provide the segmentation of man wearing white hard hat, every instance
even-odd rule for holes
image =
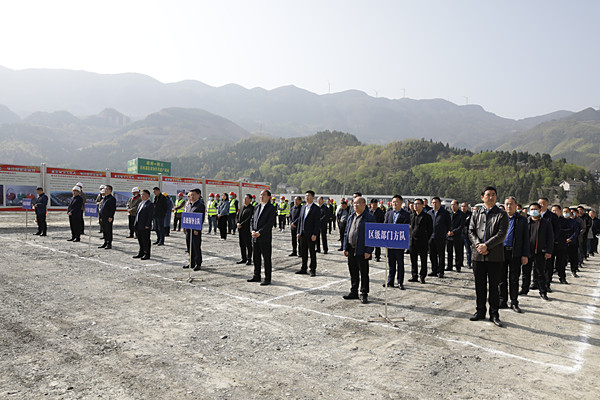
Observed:
[[[79,242],[81,233],[81,223],[83,216],[82,210],[83,202],[81,194],[81,186],[75,186],[72,188],[73,196],[70,200],[67,211],[69,218],[69,222],[71,230],[72,238],[67,240],[69,241]]]
[[[128,199],[126,206],[127,207],[129,224],[129,236],[126,238],[134,238],[135,234],[135,220],[139,204],[141,203],[140,189],[137,187],[133,187],[131,193],[132,191],[132,197]]]

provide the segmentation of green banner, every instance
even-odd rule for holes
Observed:
[[[156,160],[152,160],[140,158],[136,158],[128,161],[128,173],[139,174],[143,174],[158,175],[159,173],[165,176],[171,176],[171,162],[160,161]]]

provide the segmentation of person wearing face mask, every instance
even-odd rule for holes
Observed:
[[[554,237],[552,225],[547,219],[542,219],[540,211],[542,207],[537,203],[532,203],[529,207],[529,245],[530,254],[529,261],[523,268],[522,289],[518,295],[526,295],[530,289],[535,289],[539,290],[540,297],[544,300],[548,300],[547,291],[548,293],[548,283],[546,277],[546,260],[551,258],[554,247]],[[534,284],[530,286],[532,269],[534,277]]]
[[[215,235],[217,231],[217,212],[218,200],[215,200],[215,196],[214,193],[209,193],[209,200],[206,209],[209,225],[208,234],[210,234],[213,230]]]

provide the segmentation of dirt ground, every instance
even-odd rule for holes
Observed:
[[[191,283],[187,282],[185,245],[182,232],[173,232],[163,247],[153,247],[152,259],[145,261],[131,259],[137,252],[137,240],[126,238],[126,215],[118,214],[113,250],[101,250],[97,223],[85,232],[91,235],[91,252],[85,235],[80,243],[66,242],[70,235],[64,213],[50,213],[48,237],[29,236],[25,241],[25,213],[1,213],[0,220],[0,399],[321,399],[476,399],[491,398],[514,399],[599,399],[600,332],[598,310],[600,291],[600,256],[587,262],[578,279],[568,276],[569,285],[554,284],[549,303],[532,293],[520,299],[523,315],[501,309],[502,329],[486,321],[469,322],[476,304],[471,270],[447,273],[445,279],[429,278],[426,284],[406,283],[406,290],[389,289],[389,316],[407,319],[394,325],[367,321],[384,311],[384,262],[371,262],[371,304],[342,300],[350,285],[346,261],[338,249],[337,232],[330,236],[330,255],[319,254],[317,276],[295,275],[301,260],[288,256],[291,248],[289,231],[274,234],[273,285],[264,287],[246,282],[254,267],[234,264],[240,258],[237,235],[223,242],[213,235],[203,235],[204,264]]]

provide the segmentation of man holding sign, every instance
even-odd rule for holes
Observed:
[[[201,192],[198,188],[191,190],[190,195],[191,200],[189,210],[184,214],[191,213],[200,213],[199,220],[200,223],[198,227],[200,229],[186,229],[186,240],[189,244],[191,236],[190,259],[190,264],[183,266],[184,269],[192,268],[195,271],[200,270],[202,262],[201,243],[201,236],[202,222],[205,212],[206,212],[204,203],[200,200]],[[182,220],[182,226],[186,228],[186,215],[183,215]]]
[[[397,271],[397,278],[398,286],[401,290],[405,290],[403,285],[405,269],[404,266],[404,249],[396,248],[388,248],[388,256],[389,274],[387,280],[387,286],[390,287],[394,287],[394,279]],[[396,195],[392,198],[391,207],[385,215],[384,223],[389,224],[410,224],[410,214],[402,208],[403,200],[402,196]],[[386,286],[384,282],[383,286]]]

